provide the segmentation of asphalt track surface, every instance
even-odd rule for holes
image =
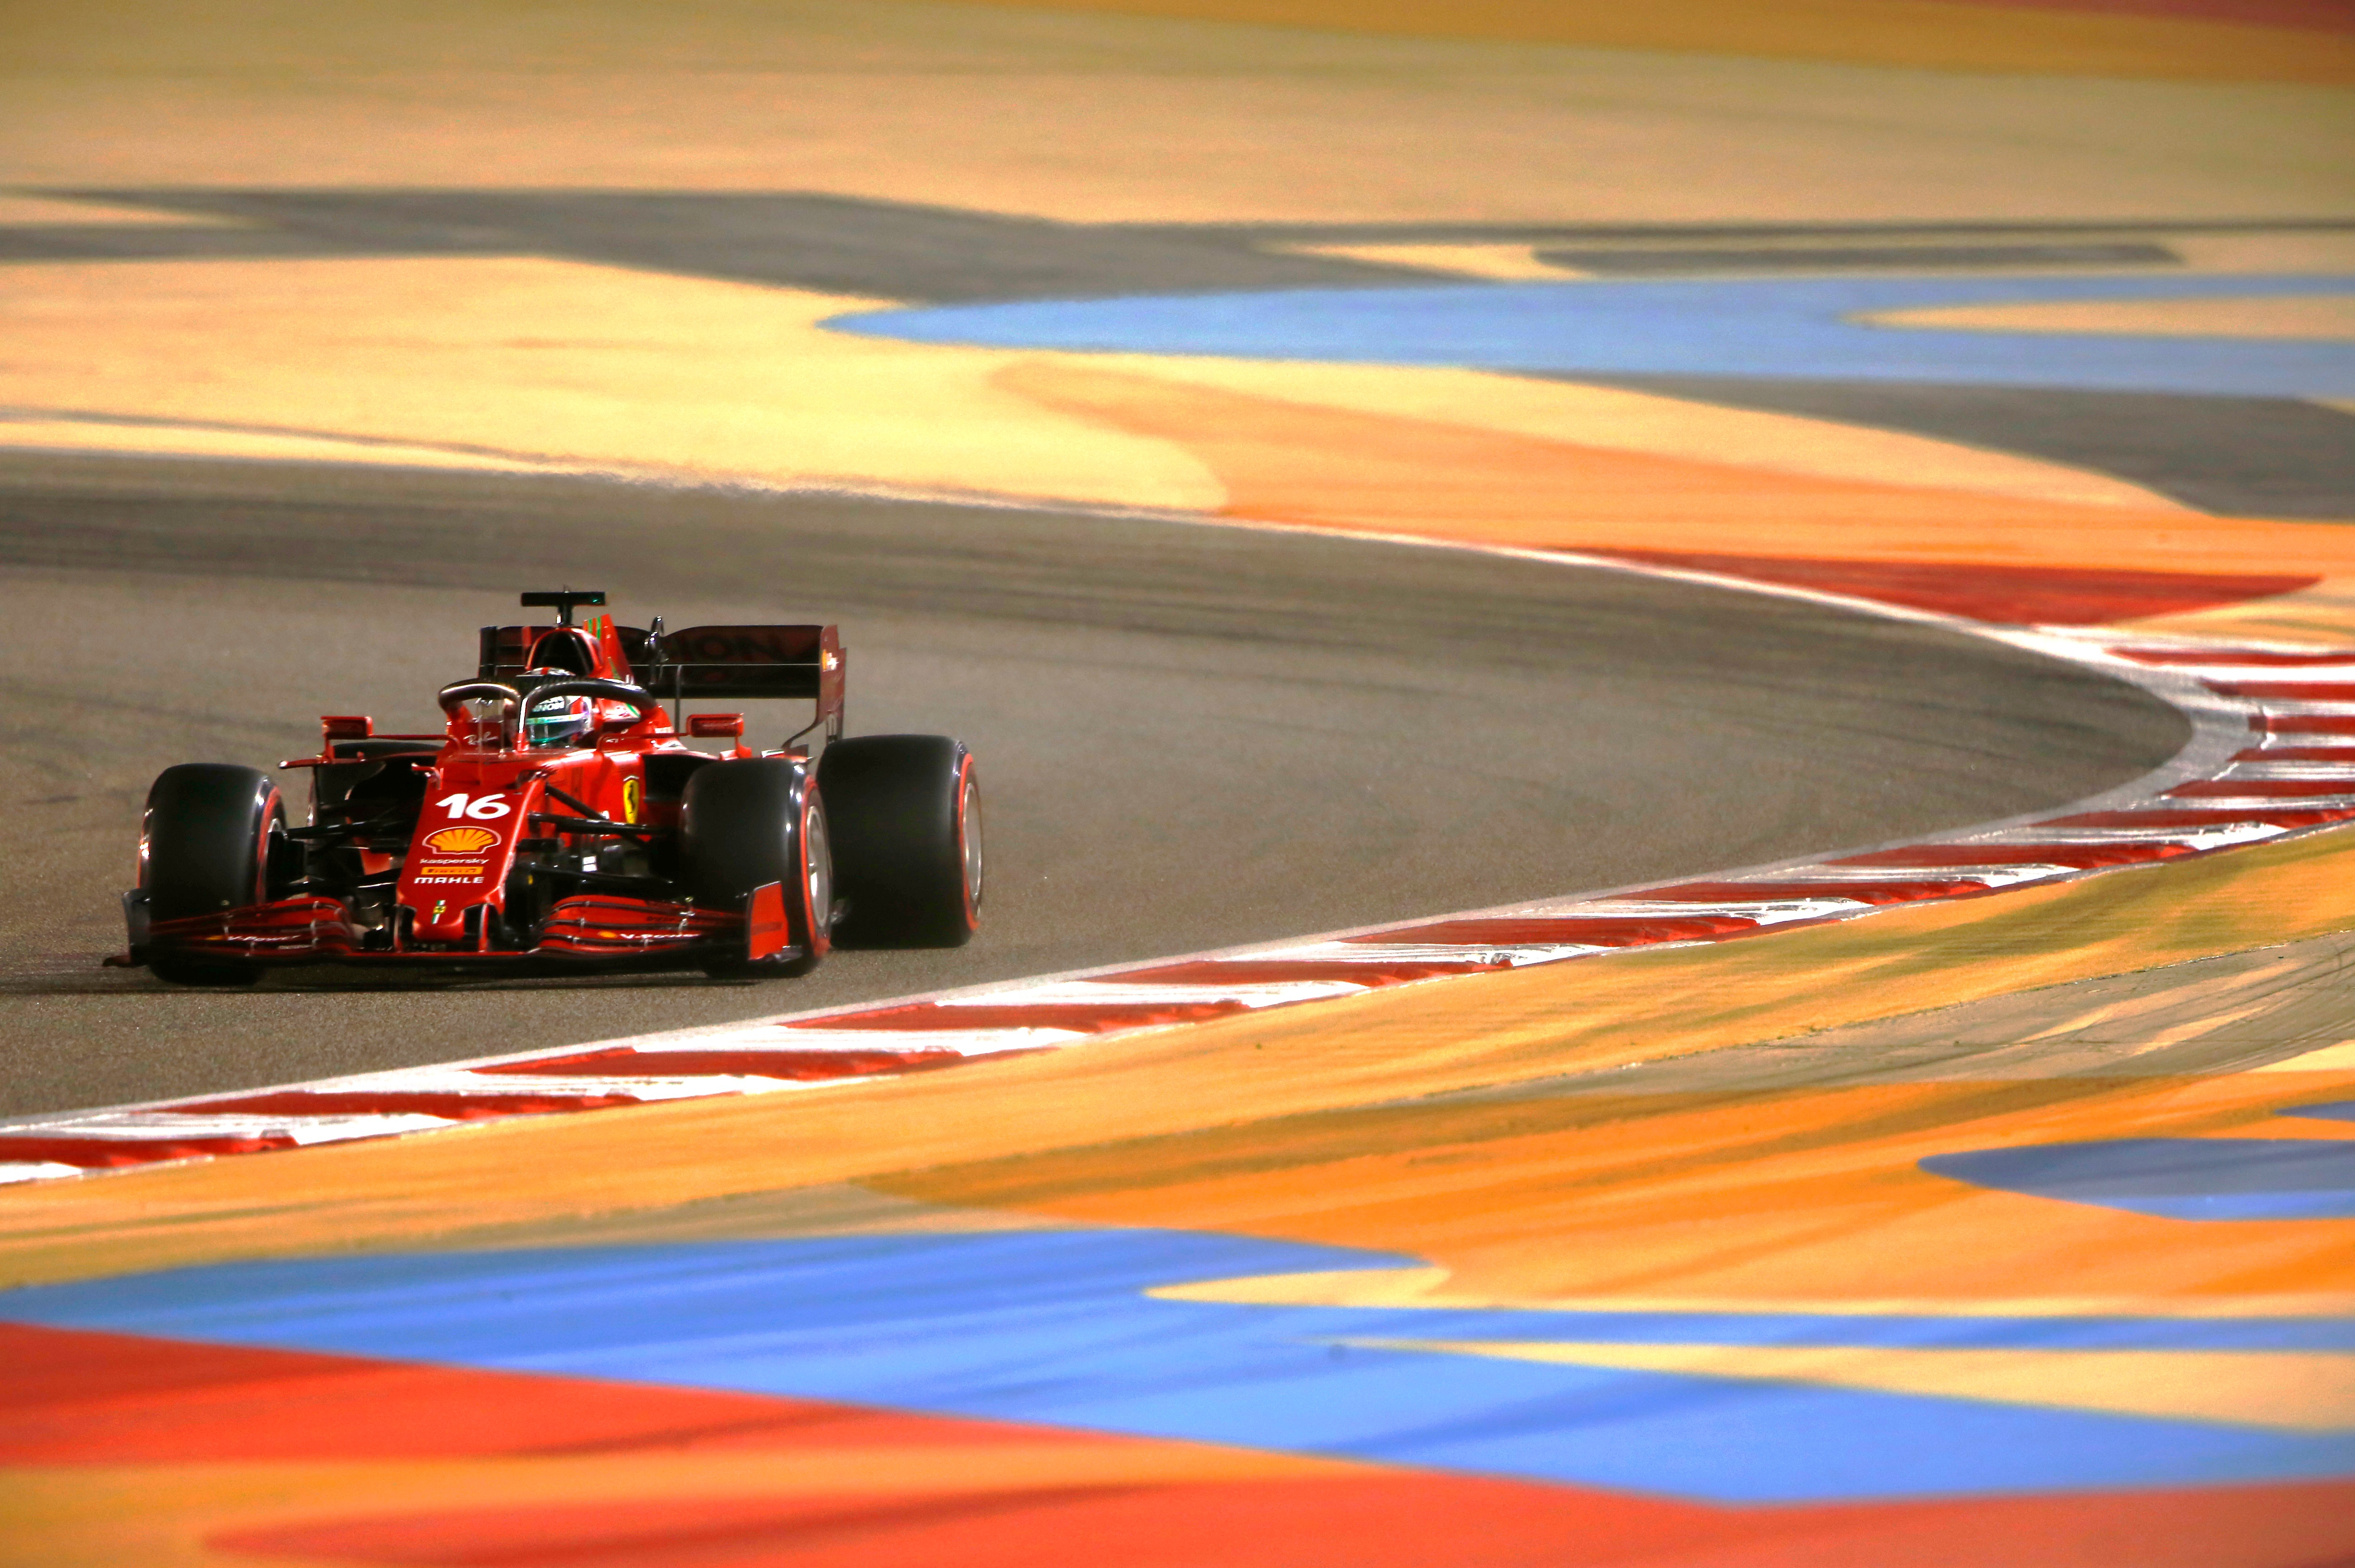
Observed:
[[[2181,719],[2137,689],[1953,633],[1779,599],[1595,570],[1316,535],[825,495],[672,489],[588,479],[349,467],[16,454],[0,460],[1,783],[16,827],[0,909],[0,1104],[14,1114],[218,1090],[741,1019],[1684,875],[1954,827],[2076,799],[2162,762],[2186,737]],[[471,671],[476,626],[515,617],[518,588],[602,585],[623,620],[838,620],[849,651],[852,732],[953,731],[977,748],[986,790],[990,879],[984,933],[963,951],[840,954],[810,979],[747,987],[689,976],[452,982],[306,967],[236,994],[198,994],[98,964],[122,943],[118,912],[147,781],[176,761],[272,762],[314,749],[319,712],[369,711],[384,730],[431,728],[432,689]]]

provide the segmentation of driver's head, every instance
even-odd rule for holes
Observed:
[[[526,698],[525,744],[529,749],[570,748],[587,744],[595,723],[595,704],[591,699],[578,695],[558,695],[546,698],[529,697]],[[574,678],[573,672],[552,668],[538,668],[524,671],[525,682]]]

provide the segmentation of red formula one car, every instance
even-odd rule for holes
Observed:
[[[484,628],[477,676],[438,693],[448,724],[441,735],[377,735],[368,717],[325,717],[320,754],[280,764],[311,772],[309,823],[293,827],[272,776],[250,767],[197,763],[167,768],[150,790],[141,833],[138,886],[124,898],[131,964],[188,986],[248,984],[268,965],[334,962],[539,969],[693,966],[723,977],[805,974],[837,943],[870,946],[960,945],[975,932],[983,888],[979,799],[972,754],[954,739],[908,735],[843,739],[845,660],[833,625],[711,625],[669,633],[572,620],[578,606],[602,607],[603,593],[527,592],[522,605],[554,609],[557,624]],[[680,700],[815,699],[812,723],[771,752],[745,746],[741,714],[695,713],[687,735],[735,741],[721,754],[690,748],[674,727]],[[801,739],[822,730],[825,741],[815,762]]]

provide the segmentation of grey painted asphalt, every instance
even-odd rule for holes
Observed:
[[[261,1084],[768,1014],[1697,873],[1977,822],[2079,798],[2156,765],[2185,739],[2180,718],[2134,688],[1951,633],[1782,600],[1583,568],[1300,534],[941,504],[395,469],[22,455],[0,457],[0,782],[14,828],[0,914],[0,1108],[18,1113]],[[976,747],[987,792],[991,879],[984,933],[962,951],[839,954],[810,979],[743,987],[688,977],[448,983],[307,968],[233,995],[185,992],[98,963],[122,942],[117,912],[147,781],[176,761],[273,762],[314,748],[318,713],[368,711],[388,729],[429,727],[435,687],[471,671],[476,626],[517,617],[516,592],[566,583],[608,588],[622,620],[838,620],[848,649],[852,732],[952,731]]]
[[[1442,272],[1260,249],[1252,232],[1221,228],[1075,223],[982,211],[800,192],[182,189],[116,191],[101,198],[233,222],[239,227],[146,228],[59,225],[0,227],[0,261],[102,258],[526,254],[557,256],[656,272],[911,302],[1029,299],[1430,281]]]
[[[1908,432],[1962,444],[2039,457],[2116,476],[2200,509],[2236,516],[2324,520],[2355,519],[2355,418],[2337,408],[2296,400],[1820,380],[1799,378],[1683,376],[1594,378],[1562,376],[1557,379],[1615,385],[1675,398]]]

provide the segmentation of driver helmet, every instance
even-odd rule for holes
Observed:
[[[578,695],[556,695],[546,698],[529,697],[526,698],[525,744],[528,749],[560,749],[586,745],[595,724],[595,703],[591,698]],[[545,667],[523,672],[527,679],[555,680],[577,677],[575,672]]]

